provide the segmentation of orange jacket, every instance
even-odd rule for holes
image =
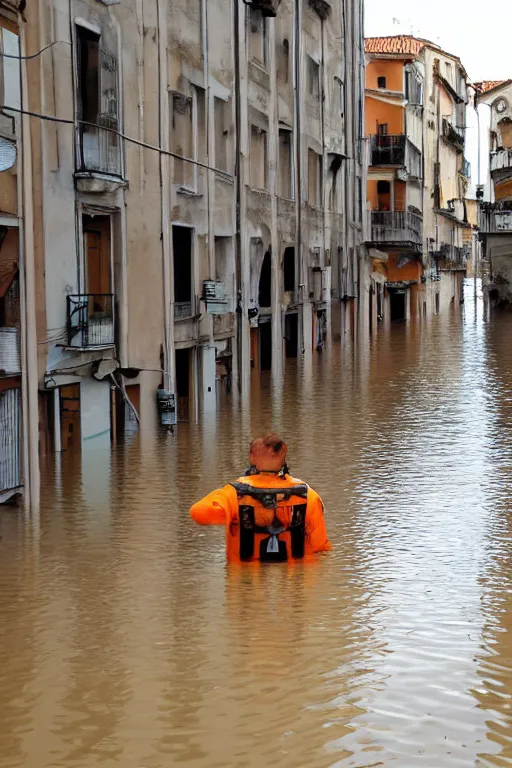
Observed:
[[[213,491],[191,507],[190,514],[195,522],[202,525],[224,525],[226,529],[227,560],[231,562],[240,562],[239,503],[237,492],[232,485],[227,485],[220,489]],[[323,504],[318,494],[307,486],[304,549],[304,557],[309,556],[316,552],[327,551],[333,547],[328,539],[325,525]],[[301,484],[301,481],[287,475],[282,478],[268,472],[241,478],[237,482],[259,488],[287,488]],[[266,509],[257,501],[253,502],[256,525],[265,527],[271,524],[273,517],[273,509]],[[292,520],[293,508],[289,502],[278,502],[276,514],[283,526],[289,526]],[[259,561],[259,544],[268,534],[256,533],[253,560]],[[288,552],[291,553],[291,539],[289,531],[281,534],[278,538],[286,543]]]

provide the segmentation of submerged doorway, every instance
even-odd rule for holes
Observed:
[[[177,412],[177,418],[178,422],[185,422],[189,421],[190,415],[191,387],[191,348],[185,349],[177,349],[175,352],[176,376]]]
[[[406,320],[406,293],[403,289],[402,291],[392,291],[390,294],[390,310],[391,322],[402,322]]]
[[[298,355],[298,313],[297,312],[285,315],[285,354],[286,358],[296,358]]]
[[[260,370],[270,370],[272,361],[272,324],[269,317],[267,322],[260,323],[259,328],[259,341],[260,363]]]

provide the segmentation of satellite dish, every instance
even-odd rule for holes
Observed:
[[[0,136],[0,172],[10,169],[16,162],[16,143],[12,141]]]

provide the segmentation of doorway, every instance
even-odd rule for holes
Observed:
[[[285,314],[285,354],[286,358],[297,358],[298,354],[298,313]]]
[[[406,291],[394,291],[390,293],[390,308],[391,322],[402,322],[406,320]]]
[[[193,314],[192,309],[192,245],[193,229],[188,227],[173,225],[172,229],[173,245],[174,302],[175,302],[175,317],[189,317]]]
[[[81,425],[80,402],[80,384],[65,385],[59,389],[60,404],[61,444],[62,451],[71,450],[80,447],[81,441]]]
[[[269,317],[268,322],[260,323],[259,328],[260,365],[260,370],[271,370],[272,356],[272,324]]]
[[[191,348],[185,349],[177,349],[175,352],[176,378],[177,412],[177,416],[178,422],[188,422],[190,417],[191,385]]]
[[[269,249],[264,256],[260,274],[258,303],[261,308],[271,308],[271,284],[272,276],[271,253]]]

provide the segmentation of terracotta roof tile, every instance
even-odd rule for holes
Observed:
[[[483,81],[474,83],[474,88],[481,93],[486,93],[510,82],[512,82],[511,80],[494,80],[492,81]]]
[[[437,48],[437,46],[428,41],[416,38],[412,36],[398,35],[399,36],[379,37],[374,37],[366,38],[365,43],[365,49],[366,53],[386,54],[386,53],[393,54],[418,56],[422,51],[426,45]]]

